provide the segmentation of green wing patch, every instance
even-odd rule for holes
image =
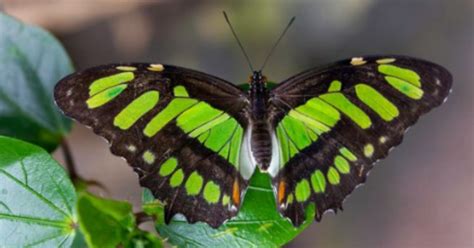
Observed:
[[[237,168],[239,168],[239,153],[243,136],[243,128],[237,121],[228,114],[221,110],[215,108],[204,101],[200,101],[189,97],[189,95],[184,86],[178,85],[173,88],[175,98],[147,124],[143,132],[147,137],[152,137],[171,121],[176,120],[176,125],[184,131],[188,135],[198,140],[205,146],[220,155]]]
[[[304,209],[309,204],[315,204],[317,209],[316,220],[320,219],[326,210],[342,208],[342,201],[358,185],[364,182],[367,174],[377,160],[386,157],[390,148],[399,144],[406,129],[417,121],[419,116],[442,103],[448,95],[452,79],[446,69],[432,63],[406,57],[382,57],[354,58],[324,68],[311,70],[291,78],[274,88],[272,101],[275,118],[271,121],[275,127],[280,149],[280,171],[273,178],[272,182],[276,192],[276,199],[281,213],[292,220],[295,225],[300,225],[304,217]]]

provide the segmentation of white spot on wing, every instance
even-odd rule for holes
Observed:
[[[396,59],[394,58],[382,58],[384,59],[380,59],[376,60],[376,63],[381,64],[393,63]]]
[[[232,212],[236,212],[238,209],[235,205],[231,204],[230,203],[229,210]]]
[[[136,146],[132,145],[128,145],[126,148],[127,150],[131,152],[135,152],[136,150]]]
[[[117,66],[116,68],[117,70],[126,71],[133,71],[137,70],[137,68],[132,66]]]
[[[352,58],[350,63],[355,66],[357,66],[365,64],[367,61],[364,60],[363,57],[354,57]]]
[[[147,69],[151,71],[153,71],[160,72],[164,70],[164,66],[161,64],[150,64],[148,68]]]

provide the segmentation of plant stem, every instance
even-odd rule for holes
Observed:
[[[155,220],[154,217],[147,214],[143,212],[136,212],[138,213],[134,213],[136,220],[137,226],[141,224],[142,223],[150,221],[154,221]]]
[[[63,158],[64,156],[66,166],[69,172],[70,177],[73,182],[77,182],[76,181],[81,179],[78,174],[76,168],[74,160],[69,146],[65,138],[61,142],[61,148],[63,152]]]
[[[66,167],[69,173],[69,176],[71,180],[76,187],[76,189],[79,188],[85,187],[84,189],[88,187],[89,186],[95,186],[103,190],[106,194],[110,194],[106,187],[99,182],[94,180],[88,180],[84,179],[78,174],[72,153],[66,139],[61,140],[61,149],[62,149]]]

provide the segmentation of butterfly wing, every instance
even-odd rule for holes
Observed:
[[[224,221],[236,215],[241,204],[241,199],[247,187],[247,179],[240,174],[241,162],[239,156],[244,130],[248,124],[243,113],[247,106],[246,94],[230,83],[206,74],[178,67],[158,64],[142,64],[138,63],[100,66],[70,75],[59,82],[55,89],[56,104],[69,116],[90,127],[98,134],[106,138],[111,146],[111,151],[116,155],[124,157],[139,175],[141,185],[150,189],[156,197],[165,203],[165,219],[167,223],[177,212],[186,216],[189,222],[204,221],[214,227],[221,225]]]
[[[409,126],[413,125],[421,115],[444,102],[450,91],[452,78],[447,70],[433,63],[413,58],[397,56],[374,56],[344,60],[326,67],[306,71],[283,82],[271,92],[271,107],[270,114],[271,122],[275,129],[280,149],[280,168],[272,175],[279,211],[296,225],[300,225],[304,219],[304,210],[308,204],[315,203],[317,210],[316,219],[320,220],[323,213],[329,209],[336,210],[342,207],[343,200],[358,185],[364,182],[368,173],[372,169],[374,162],[386,157],[391,148],[401,143],[403,135]]]

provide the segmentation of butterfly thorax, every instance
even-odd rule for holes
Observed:
[[[251,77],[249,93],[251,106],[250,117],[251,123],[250,141],[252,154],[256,162],[263,171],[267,170],[270,164],[272,155],[272,143],[270,127],[267,116],[268,95],[268,91],[266,87],[266,78],[262,75],[261,71],[255,71]]]
[[[249,93],[251,104],[251,116],[252,120],[256,121],[261,120],[265,120],[267,111],[268,91],[266,87],[266,78],[262,75],[261,71],[255,71],[250,79],[250,84]]]

